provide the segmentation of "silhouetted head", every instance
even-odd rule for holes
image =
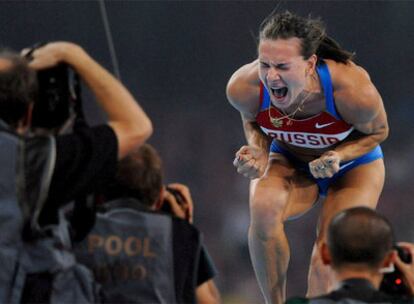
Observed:
[[[119,161],[115,182],[110,188],[110,198],[131,197],[138,199],[143,204],[149,207],[153,207],[159,200],[162,192],[163,184],[162,162],[158,153],[150,144],[145,144],[136,149],[123,159]]]
[[[329,225],[327,237],[327,245],[332,259],[331,263],[334,268],[339,268],[348,264],[355,264],[364,265],[371,269],[378,269],[384,259],[392,250],[394,242],[393,230],[388,220],[374,210],[364,207],[355,207],[341,212],[334,217]]]
[[[29,68],[27,59],[16,53],[6,50],[2,50],[0,53],[0,118],[11,126],[15,128],[26,118],[31,104],[35,101],[37,93],[37,79],[35,70]]]

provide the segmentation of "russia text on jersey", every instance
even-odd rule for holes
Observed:
[[[296,146],[306,148],[326,148],[331,146],[343,140],[352,132],[353,128],[341,133],[335,134],[323,134],[313,133],[295,132],[291,132],[271,130],[263,127],[260,128],[269,136],[274,139]]]

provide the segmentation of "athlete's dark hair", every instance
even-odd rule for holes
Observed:
[[[155,149],[149,144],[145,144],[143,145],[118,162],[118,166],[115,180],[112,185],[108,187],[108,193],[106,193],[107,198],[111,199],[125,197],[132,197],[137,199],[143,204],[149,207],[153,206],[155,202],[159,199],[160,191],[163,184],[162,163],[159,155]]]
[[[20,55],[9,50],[0,50],[0,59],[3,63],[0,69],[0,118],[13,127],[17,126],[18,121],[24,117],[28,109],[29,104],[35,101],[37,93],[37,81],[36,72],[32,69],[28,67],[28,61]]]
[[[267,17],[265,19],[260,26],[260,32],[259,36],[260,40],[268,39],[275,40],[280,38],[285,39],[296,37],[300,39],[302,48],[301,53],[304,58],[308,59],[311,55],[316,54],[319,59],[331,59],[338,62],[345,63],[353,58],[354,54],[344,49],[333,39],[327,36],[325,27],[320,19],[304,18],[286,11],[287,12],[279,13],[273,12]]]
[[[332,266],[338,268],[346,265],[350,263],[364,265],[373,270],[379,267],[381,262],[392,249],[394,242],[394,237],[391,225],[387,219],[372,209],[365,207],[355,207],[341,212],[333,218],[328,228],[327,243],[332,259]]]

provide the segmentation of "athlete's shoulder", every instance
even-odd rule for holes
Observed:
[[[258,59],[252,62],[244,65],[235,71],[229,80],[226,89],[226,94],[229,101],[236,109],[243,113],[252,113],[257,111],[258,109],[260,93],[260,80],[258,74]]]
[[[332,60],[324,60],[326,63],[330,72],[334,89],[335,90],[342,90],[372,84],[370,77],[367,71],[362,67],[358,65],[352,61],[348,61],[346,64]]]
[[[254,83],[258,81],[259,81],[258,72],[258,67],[259,67],[258,63],[258,59],[255,60],[249,63],[243,65],[236,70],[231,77],[229,82],[237,80],[251,81]]]
[[[349,118],[351,123],[357,123],[351,119],[356,117],[358,121],[367,121],[371,120],[373,115],[378,112],[378,109],[382,107],[382,100],[380,95],[372,81],[368,73],[365,69],[351,61],[346,64],[335,62],[331,60],[326,60],[331,74],[334,91],[334,97],[336,106],[341,115],[344,119]],[[358,115],[354,116],[356,112]]]

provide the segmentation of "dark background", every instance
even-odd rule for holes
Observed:
[[[275,8],[281,11],[287,9],[302,15],[320,16],[326,23],[329,34],[349,50],[356,52],[358,63],[367,69],[382,96],[388,113],[391,132],[389,138],[383,145],[387,171],[386,185],[378,209],[387,215],[395,226],[398,240],[414,241],[412,219],[414,214],[413,197],[414,144],[412,119],[414,88],[414,1],[284,1],[280,2],[224,1],[172,2],[168,1],[106,1],[106,7],[122,80],[133,93],[153,120],[155,131],[150,141],[159,151],[164,160],[167,182],[179,181],[190,185],[195,204],[195,223],[204,233],[206,242],[219,271],[217,281],[225,303],[263,303],[254,277],[247,249],[248,209],[248,181],[236,173],[232,165],[233,155],[238,148],[245,143],[239,115],[226,101],[225,88],[228,79],[239,66],[255,59],[257,30],[261,20]],[[113,67],[98,1],[0,1],[0,44],[17,50],[40,41],[66,40],[78,43],[103,65],[113,72]],[[300,219],[286,224],[292,251],[288,288],[288,295],[304,295],[309,256],[315,233],[316,208]],[[105,118],[91,100],[85,100],[85,108],[92,123],[102,122]]]

